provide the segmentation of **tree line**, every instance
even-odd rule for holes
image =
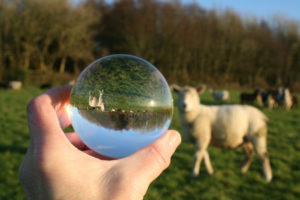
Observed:
[[[118,0],[108,4],[103,0],[87,0],[81,3],[77,4],[67,0],[0,0],[0,81],[15,79],[28,80],[36,74],[61,74],[70,73],[76,75],[93,60],[106,55],[120,53],[132,54],[148,60],[162,72],[169,82],[183,84],[189,84],[206,83],[218,86],[230,83],[242,86],[255,86],[259,85],[270,86],[282,85],[287,86],[300,86],[300,49],[299,22],[279,16],[272,21],[266,21],[253,18],[242,18],[232,10],[206,10],[197,4],[183,4],[178,1],[164,2],[153,0]]]

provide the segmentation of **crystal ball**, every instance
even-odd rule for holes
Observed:
[[[160,138],[168,128],[171,122],[173,111],[173,101],[171,92],[167,83],[160,71],[147,61],[135,56],[121,54],[117,54],[101,58],[92,63],[81,73],[72,89],[70,96],[70,101],[69,112],[72,125],[80,138],[88,147],[99,154],[114,158],[119,158],[127,156],[133,153]]]

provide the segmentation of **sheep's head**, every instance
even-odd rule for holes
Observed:
[[[200,101],[199,95],[198,93],[202,91],[203,91],[203,87],[200,87],[196,88],[187,86],[183,87],[181,87],[173,85],[172,90],[177,93],[178,93],[178,106],[179,110],[187,112],[192,111],[199,105]]]

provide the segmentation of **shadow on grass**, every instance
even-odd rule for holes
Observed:
[[[22,146],[6,145],[2,145],[4,144],[0,145],[0,153],[7,152],[13,152],[23,154],[25,154],[27,150],[27,147]]]

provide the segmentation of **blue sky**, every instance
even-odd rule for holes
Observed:
[[[232,9],[234,10],[243,16],[247,17],[248,16],[254,16],[259,18],[270,19],[276,15],[284,16],[295,20],[300,21],[300,0],[196,0],[198,4],[205,8],[212,9],[212,8],[221,9]],[[185,0],[182,2],[196,2],[191,0]]]
[[[197,2],[201,6],[208,9],[214,9],[212,8],[221,9],[233,9],[242,16],[247,17],[252,17],[254,16],[260,19],[262,18],[268,20],[270,20],[276,15],[284,16],[288,18],[296,20],[300,22],[300,0],[180,0],[184,3],[188,3]],[[82,0],[71,0],[77,2]],[[111,2],[114,0],[107,0],[107,2]],[[171,0],[161,0],[164,1],[173,1]]]

